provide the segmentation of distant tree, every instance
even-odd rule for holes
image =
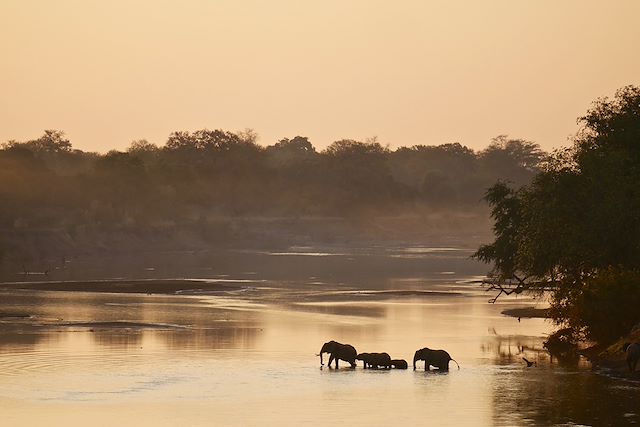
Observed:
[[[353,140],[339,140],[327,147],[322,154],[324,162],[325,179],[329,187],[326,192],[335,207],[339,211],[346,209],[350,211],[366,208],[380,208],[389,209],[394,207],[389,202],[397,195],[404,195],[404,189],[394,181],[391,175],[387,161],[390,150],[376,142],[361,142]]]
[[[159,149],[157,145],[149,142],[145,139],[141,139],[132,141],[127,150],[128,153],[134,154],[144,154],[152,152],[156,152]]]
[[[166,144],[166,148],[170,150],[188,149],[203,150],[228,151],[239,146],[255,146],[255,134],[249,133],[238,134],[222,130],[213,130],[204,129],[191,132],[179,131],[171,134]]]
[[[420,200],[427,203],[431,208],[459,208],[463,206],[478,205],[484,191],[487,186],[478,174],[478,160],[474,151],[457,143],[434,146],[418,145],[411,147],[401,147],[389,156],[389,162],[392,175],[396,181],[404,184],[417,191]]]
[[[307,137],[297,136],[291,139],[284,138],[272,146],[267,147],[266,151],[270,162],[275,168],[278,168],[291,166],[312,158],[317,154],[315,149]]]
[[[12,140],[3,145],[4,148],[9,148],[20,145],[36,153],[50,153],[69,152],[72,150],[72,146],[69,140],[64,137],[64,132],[57,130],[45,130],[43,135],[40,138],[22,143]]]
[[[529,183],[535,174],[539,171],[539,167],[547,154],[543,152],[538,144],[528,141],[520,139],[511,139],[505,135],[501,135],[492,139],[491,144],[484,150],[479,153],[479,158],[488,182],[495,182],[497,175],[500,175],[502,179],[510,181],[518,187],[525,184]]]
[[[281,140],[272,147],[275,150],[279,150],[291,152],[309,154],[317,152],[307,137],[297,136],[291,139],[285,138]]]
[[[533,172],[537,172],[537,168],[545,156],[539,145],[530,141],[519,139],[509,139],[507,135],[500,135],[492,139],[491,143],[486,149],[481,152],[482,157],[498,166],[502,166],[507,163],[510,166],[514,164],[525,169]]]

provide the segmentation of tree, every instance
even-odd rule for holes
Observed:
[[[543,171],[537,174],[530,184],[516,190],[503,183],[496,184],[487,192],[486,199],[491,206],[496,238],[492,244],[481,246],[473,256],[494,266],[490,276],[490,286],[501,294],[510,293],[551,291],[552,315],[557,323],[569,327],[576,333],[601,341],[611,340],[629,331],[624,329],[640,320],[637,303],[640,299],[640,233],[640,88],[629,86],[618,90],[614,100],[598,99],[589,112],[578,120],[584,126],[577,136],[572,149],[557,152],[545,162]],[[626,297],[616,299],[615,309],[609,309],[606,317],[594,315],[599,307],[610,307],[615,292]]]
[[[388,148],[384,147],[377,142],[361,142],[347,139],[337,141],[328,146],[322,154],[325,167],[325,175],[328,187],[325,191],[329,197],[333,198],[333,203],[338,211],[349,212],[353,213],[359,209],[381,207],[389,209],[388,202],[396,193],[403,194],[399,185],[393,181],[387,162]]]
[[[127,148],[127,152],[136,155],[141,154],[152,153],[157,152],[159,148],[154,144],[149,142],[145,139],[141,139],[132,141],[128,149]]]
[[[532,178],[539,170],[539,166],[545,156],[539,145],[533,142],[520,139],[511,139],[506,135],[501,135],[492,139],[491,143],[486,149],[479,153],[479,159],[487,177],[490,179],[495,179],[497,170],[502,177],[507,177],[517,186],[521,186],[530,182]]]
[[[274,167],[278,168],[290,166],[309,160],[315,157],[317,154],[315,149],[307,137],[297,136],[291,139],[284,138],[272,146],[267,147],[266,151],[270,161]]]

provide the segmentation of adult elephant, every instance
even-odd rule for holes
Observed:
[[[449,361],[453,360],[459,368],[458,362],[450,357],[449,353],[444,350],[433,350],[425,347],[416,351],[414,356],[413,363],[413,369],[416,370],[416,362],[419,360],[425,360],[425,370],[429,370],[431,365],[433,366],[441,371],[449,371]]]
[[[335,360],[335,367],[339,368],[338,361],[341,360],[348,362],[352,368],[356,368],[356,361],[357,352],[355,348],[348,344],[342,344],[332,340],[323,344],[319,355],[322,366],[323,364],[323,353],[329,353],[330,355],[328,366]]]

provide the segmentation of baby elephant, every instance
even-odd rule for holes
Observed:
[[[640,344],[636,343],[625,343],[623,347],[623,351],[627,353],[626,359],[630,372],[635,372],[636,366],[640,357]]]
[[[364,363],[364,368],[376,368],[383,367],[387,369],[391,369],[391,359],[388,353],[361,353],[356,356],[356,360],[362,360]]]
[[[396,369],[408,369],[408,364],[406,360],[402,359],[395,359],[391,360],[391,366]]]

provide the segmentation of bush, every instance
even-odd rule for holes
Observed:
[[[586,336],[599,342],[611,342],[630,331],[632,327],[640,321],[640,272],[636,271],[624,270],[617,268],[609,268],[584,281],[584,287],[573,308],[570,312],[569,322],[572,326],[584,329]]]

